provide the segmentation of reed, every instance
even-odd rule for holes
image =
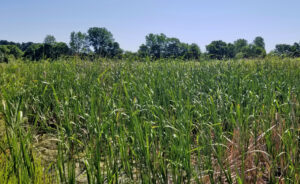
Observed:
[[[46,61],[34,63],[17,62],[0,65],[0,122],[1,126],[0,183],[156,183],[300,183],[300,110],[299,106],[300,96],[300,59],[265,58],[256,60],[187,62],[178,60],[164,60],[153,62],[116,61],[106,60],[95,62],[72,60],[61,60],[51,63]]]

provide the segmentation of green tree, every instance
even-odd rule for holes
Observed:
[[[162,33],[160,34],[152,34],[152,33],[146,36],[146,45],[149,49],[149,53],[151,57],[155,58],[155,59],[163,57],[166,53],[165,52],[167,36]]]
[[[144,44],[143,44],[139,47],[138,54],[139,56],[145,58],[143,57],[148,57],[150,55],[150,51],[148,47]]]
[[[44,44],[33,44],[31,45],[26,49],[24,53],[24,57],[30,60],[35,61],[43,59],[44,55]]]
[[[294,43],[293,45],[283,44],[278,44],[275,46],[275,50],[274,51],[275,55],[286,57],[300,57],[300,43]]]
[[[24,52],[27,48],[33,44],[35,43],[31,42],[24,42],[26,43],[23,43],[20,45],[20,49]]]
[[[56,44],[52,47],[53,51],[52,50],[53,55],[49,56],[53,59],[56,59],[62,56],[67,55],[70,53],[70,50],[67,44],[63,42],[57,42],[59,43],[54,43]]]
[[[300,42],[298,43],[294,43],[294,45],[292,47],[292,56],[295,57],[300,57]]]
[[[101,56],[107,56],[108,54],[109,45],[113,43],[114,41],[112,33],[107,30],[106,28],[93,27],[88,29],[88,37],[91,45],[93,46],[95,53]]]
[[[285,44],[277,44],[275,47],[275,51],[274,51],[276,55],[283,56],[292,56],[293,52],[293,49],[291,45]]]
[[[199,59],[201,55],[201,51],[198,45],[194,43],[193,42],[190,46],[189,44],[188,55],[188,59]]]
[[[256,57],[262,58],[266,56],[266,52],[265,49],[252,44],[251,44],[247,46],[242,49],[242,53],[243,53],[242,57],[245,58],[258,58]]]
[[[21,44],[19,43],[17,43],[5,40],[0,40],[0,45],[14,45],[20,48]]]
[[[119,57],[120,58],[123,51],[120,47],[119,44],[120,43],[114,42],[113,43],[109,43],[108,46],[108,52],[107,56],[112,58],[117,57]]]
[[[217,40],[219,41],[212,41],[208,46],[207,44],[206,49],[208,53],[210,58],[215,59],[224,59],[227,55],[227,44],[221,40]]]
[[[29,42],[21,43],[22,44],[18,43],[12,42],[5,40],[0,40],[0,45],[14,45],[16,46],[24,52],[29,46],[33,44],[33,42]]]
[[[226,58],[234,58],[236,54],[235,50],[235,46],[231,43],[229,43],[227,44],[226,53]]]
[[[192,44],[191,47],[188,44],[180,42],[180,40],[176,38],[169,38],[164,34],[163,33],[159,34],[151,34],[153,33],[146,35],[146,43],[141,45],[138,52],[140,57],[148,57],[148,56],[154,59],[165,58],[178,58],[178,57],[182,58],[182,59],[191,57],[194,58],[199,58],[200,53],[200,49],[199,48],[196,44]]]
[[[52,44],[54,45],[50,44],[46,44],[46,43],[42,45],[43,53],[43,59],[52,58],[54,58],[54,50],[53,48],[56,43]]]
[[[259,36],[255,38],[253,42],[254,45],[261,48],[265,49],[265,43],[263,38]]]
[[[77,54],[84,53],[88,53],[90,51],[89,47],[89,43],[88,36],[84,33],[79,32],[75,32],[73,31],[70,36],[70,47],[73,53]]]
[[[16,58],[21,58],[23,54],[22,50],[20,50],[18,46],[14,45],[7,45],[7,47],[9,50],[9,54],[15,57]]]
[[[17,59],[22,57],[23,53],[19,48],[18,46],[14,45],[0,45],[0,62],[8,62],[9,58],[13,58]]]
[[[180,43],[179,52],[177,56],[178,57],[182,59],[188,58],[189,45],[186,43]]]
[[[33,44],[31,45],[25,50],[24,57],[31,60],[36,61],[43,59],[49,59],[47,58],[53,59],[57,59],[62,56],[64,55],[68,55],[70,52],[70,50],[67,44],[63,42],[57,42],[53,45],[47,44]]]
[[[46,35],[45,39],[44,40],[44,44],[54,45],[56,42],[56,40],[54,36],[52,35]]]
[[[233,44],[235,48],[235,54],[240,53],[244,47],[248,46],[248,41],[244,39],[239,39],[235,41],[234,42]]]
[[[6,45],[0,45],[0,64],[2,62],[6,62],[7,64],[8,60],[9,50]]]
[[[182,55],[181,52],[182,52],[181,50],[183,49],[183,45],[181,45],[181,43],[179,39],[175,38],[166,38],[165,41],[165,43],[161,45],[161,48],[166,50],[160,52],[164,54],[163,57],[170,57],[174,58],[178,57]]]

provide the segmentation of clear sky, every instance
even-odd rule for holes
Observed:
[[[251,42],[257,36],[261,36],[265,39],[267,51],[273,49],[277,43],[283,43],[292,44],[300,41],[300,0],[1,0],[0,5],[0,39],[21,42],[33,41],[34,42],[42,42],[45,36],[48,34],[54,35],[58,41],[69,42],[70,33],[73,31],[79,31],[86,32],[89,27],[105,27],[112,32],[116,41],[120,43],[121,48],[132,51],[136,51],[141,44],[145,42],[145,36],[149,33],[164,33],[170,37],[178,37],[182,42],[193,43],[197,43],[203,52],[206,45],[212,41],[220,39],[227,42],[232,42],[239,38],[244,38]]]

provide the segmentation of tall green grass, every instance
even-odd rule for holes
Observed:
[[[237,61],[185,62],[168,60],[146,63],[119,61],[88,62],[84,61],[66,61],[31,63],[18,62],[9,64],[0,65],[0,81],[1,117],[4,128],[1,144],[0,180],[4,183],[43,183],[47,182],[64,183],[217,183],[253,183],[257,182],[280,183],[300,183],[300,110],[299,106],[300,96],[300,59],[274,59]],[[52,146],[51,151],[47,143]]]

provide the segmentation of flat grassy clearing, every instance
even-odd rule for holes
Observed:
[[[0,179],[0,183],[53,183],[216,183],[281,183],[300,183],[300,175],[300,59],[290,59],[268,58],[257,60],[191,62],[164,60],[148,63],[121,61],[90,62],[82,61],[65,61],[29,63],[18,62],[0,65],[1,134]]]

